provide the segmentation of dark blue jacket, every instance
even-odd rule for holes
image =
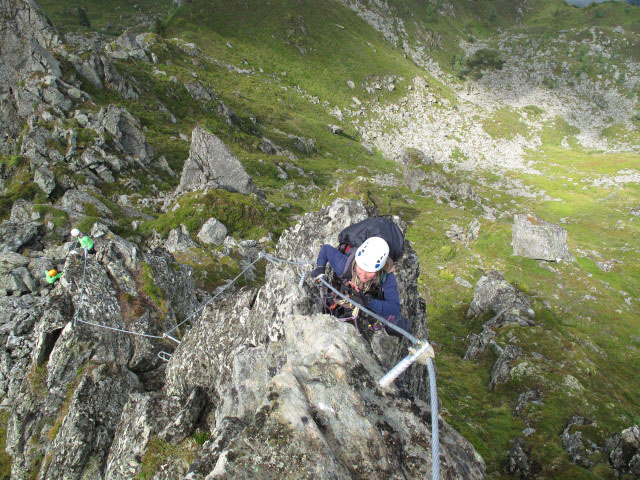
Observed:
[[[384,299],[372,299],[370,304],[367,308],[376,313],[384,317],[388,317],[392,315],[396,316],[400,314],[400,303],[396,277],[393,273],[388,273],[381,286]],[[345,270],[346,264],[350,256],[342,253],[332,246],[325,244],[320,250],[317,260],[317,266],[321,267],[325,267],[328,261],[335,273],[341,275]]]

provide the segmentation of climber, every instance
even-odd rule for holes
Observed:
[[[400,303],[396,277],[393,273],[394,268],[392,260],[389,256],[389,244],[382,238],[375,236],[366,239],[357,249],[354,253],[343,253],[331,246],[325,244],[321,248],[316,262],[317,266],[311,273],[311,278],[317,282],[323,275],[328,261],[337,277],[337,286],[339,290],[357,303],[387,319],[395,325],[404,330],[408,330],[408,321],[400,314]],[[333,305],[325,305],[325,312],[341,318],[350,317],[354,320],[362,318],[358,308],[354,308],[348,303],[332,294],[328,301],[333,301]],[[382,327],[372,319],[368,323],[369,329],[376,330]],[[398,336],[397,332],[385,326],[388,334]]]
[[[45,270],[45,276],[48,283],[53,284],[62,276],[62,272],[58,273],[58,271],[54,268],[55,269]]]
[[[89,236],[81,232],[77,228],[73,228],[70,233],[72,237],[77,238],[77,240],[84,251],[86,255],[95,253],[94,243]]]

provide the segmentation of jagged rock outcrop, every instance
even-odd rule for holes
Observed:
[[[431,474],[431,418],[425,391],[426,371],[415,364],[391,391],[381,391],[376,382],[391,365],[406,354],[406,343],[379,330],[375,335],[361,335],[357,329],[320,313],[315,284],[298,285],[299,270],[289,265],[267,265],[265,284],[259,290],[245,287],[191,317],[191,330],[171,332],[183,337],[165,368],[156,354],[171,347],[157,339],[111,331],[84,324],[80,320],[110,327],[158,336],[194,312],[193,280],[188,268],[176,266],[167,251],[140,252],[134,244],[111,233],[104,225],[95,228],[97,254],[87,259],[86,282],[82,255],[67,257],[61,278],[36,308],[28,294],[7,305],[16,312],[1,319],[8,344],[14,345],[10,359],[0,357],[0,385],[8,392],[5,402],[11,409],[7,447],[13,458],[12,478],[22,478],[30,470],[42,478],[79,480],[85,478],[122,479],[137,476],[146,450],[162,441],[178,449],[197,428],[211,436],[201,449],[194,445],[197,458],[189,464],[179,457],[168,456],[156,478],[252,478],[255,465],[277,478],[296,478],[302,471],[316,478],[422,478]],[[276,254],[284,258],[313,257],[323,242],[332,243],[342,228],[371,214],[359,202],[341,201],[306,217],[282,235]],[[467,441],[440,419],[442,478],[484,478],[484,463]],[[404,314],[414,322],[413,334],[425,339],[424,304],[417,295],[417,258],[408,243],[398,273]],[[32,305],[30,317],[19,317],[27,305]]]
[[[488,385],[489,391],[495,391],[499,384],[506,382],[510,378],[511,370],[518,359],[524,355],[522,348],[515,345],[507,345],[494,365],[491,372],[489,386]]]
[[[149,145],[140,129],[139,121],[132,116],[126,109],[111,104],[106,111],[100,112],[101,122],[107,132],[111,134],[115,143],[126,153],[140,159],[143,163],[147,164],[153,157],[153,148]]]
[[[75,69],[80,76],[96,88],[100,89],[111,88],[119,92],[123,98],[130,98],[135,99],[139,98],[138,90],[117,71],[107,56],[95,53],[89,55],[87,59],[83,61],[77,59],[73,63]]]
[[[536,324],[532,321],[536,314],[531,307],[531,299],[524,293],[518,290],[503,278],[501,274],[492,270],[488,275],[481,276],[474,288],[474,297],[466,314],[467,319],[488,312],[492,313],[496,316],[485,324],[489,327],[497,328],[509,324],[516,324],[524,326],[531,326]]]
[[[38,234],[38,222],[23,223],[19,222],[5,221],[0,224],[0,253],[11,252],[18,252],[22,247],[33,239]]]
[[[524,439],[518,436],[514,441],[508,455],[508,463],[507,470],[509,474],[521,479],[527,479],[531,478],[533,467],[532,463],[528,455]]]
[[[172,253],[185,251],[191,248],[198,246],[196,242],[192,240],[185,225],[180,225],[180,226],[170,231],[165,246],[168,251]]]
[[[542,394],[540,390],[528,390],[519,395],[517,399],[513,408],[513,415],[521,415],[523,411],[529,403],[531,403],[539,405],[543,405],[542,398]]]
[[[579,430],[581,426],[593,425],[593,422],[579,415],[573,415],[568,424],[561,435],[561,439],[564,447],[572,463],[576,463],[584,468],[590,468],[595,464],[588,456],[600,450],[598,446],[587,440],[583,439],[582,431]]]
[[[253,193],[262,196],[262,192],[256,187],[240,162],[220,139],[202,127],[196,127],[192,133],[190,153],[185,163],[180,182],[175,194],[180,194],[197,190],[206,190],[219,188],[247,195]]]
[[[26,88],[32,85],[20,86],[20,82],[33,73],[59,78],[61,74],[59,63],[48,50],[61,45],[57,30],[48,22],[35,1],[31,0],[3,0],[0,4],[0,66],[0,151],[6,151],[13,147],[14,139],[19,135],[23,120],[33,112],[34,103],[39,104],[43,99]]]
[[[566,242],[567,238],[567,232],[564,228],[549,222],[542,220],[533,214],[515,215],[512,236],[513,253],[516,255],[540,260],[573,262],[574,258],[570,251]]]
[[[420,478],[431,475],[429,436],[426,405],[394,395],[383,395],[375,386],[376,380],[383,372],[353,328],[344,324],[337,325],[330,317],[317,315],[313,317],[291,316],[285,322],[286,362],[268,383],[251,423],[221,451],[214,469],[206,478],[251,478],[256,464],[271,476],[281,478],[295,478],[302,471],[312,478]],[[442,478],[483,478],[483,466],[472,450],[443,421],[443,465]],[[398,456],[400,449],[406,452]]]
[[[96,242],[96,255],[88,257],[85,276],[83,258],[77,254],[68,257],[62,269],[63,275],[46,297],[34,299],[29,294],[19,298],[0,321],[6,329],[10,329],[9,338],[20,336],[23,340],[10,342],[23,346],[14,348],[16,359],[1,358],[0,372],[12,371],[4,404],[12,408],[6,447],[12,456],[12,478],[23,478],[27,471],[40,471],[41,478],[90,478],[103,468],[123,410],[131,393],[161,387],[164,368],[157,354],[164,347],[154,339],[120,333],[81,323],[81,320],[109,327],[159,336],[192,311],[195,303],[193,279],[189,268],[177,265],[166,251],[140,253],[135,245],[106,230]],[[23,316],[23,305],[31,305],[32,320]]]
[[[531,300],[528,296],[511,285],[497,272],[493,271],[486,275],[481,277],[474,288],[474,297],[466,314],[467,318],[470,318],[487,313],[491,313],[495,315],[484,323],[482,332],[478,334],[473,333],[468,336],[469,344],[464,356],[464,360],[479,361],[488,348],[492,348],[501,357],[504,353],[504,349],[496,342],[497,330],[506,325],[513,324],[524,326],[534,326],[535,313],[531,306]],[[494,370],[498,367],[494,366]]]
[[[45,298],[28,295],[18,297],[0,297],[0,343],[3,347],[0,353],[0,395],[2,399],[1,406],[9,407],[16,396],[31,367],[31,354],[35,341],[33,333],[34,327],[41,317],[46,300]]]
[[[146,50],[154,41],[155,34],[145,33],[137,34],[130,30],[127,30],[119,36],[111,43],[106,45],[105,48],[111,58],[122,60],[132,59],[146,62],[150,61],[148,56]]]
[[[615,435],[606,441],[605,450],[609,456],[610,461],[617,473],[621,474],[628,473],[640,478],[640,427],[635,425],[624,430],[619,434]]]

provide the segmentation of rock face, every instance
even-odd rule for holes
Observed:
[[[140,253],[134,244],[113,234],[103,225],[96,241],[96,255],[88,258],[85,275],[82,256],[70,256],[63,265],[63,275],[46,298],[1,298],[0,337],[9,353],[0,354],[0,386],[5,394],[3,405],[11,409],[6,450],[12,455],[12,478],[23,478],[30,471],[46,479],[133,478],[139,473],[145,452],[160,442],[175,450],[189,447],[192,463],[170,454],[154,478],[254,478],[256,465],[273,478],[300,478],[301,472],[312,478],[424,478],[431,475],[431,416],[425,392],[426,371],[415,364],[389,391],[381,391],[376,382],[407,350],[406,343],[381,331],[363,336],[352,326],[320,313],[316,284],[298,286],[299,270],[287,264],[267,265],[264,286],[259,289],[243,288],[201,311],[196,310],[190,269],[176,265],[164,249]],[[358,202],[336,201],[332,206],[307,216],[281,236],[275,255],[285,258],[314,257],[322,243],[333,242],[342,228],[371,214]],[[469,443],[440,419],[441,479],[485,479],[484,463]],[[417,258],[407,243],[398,274],[404,314],[414,322],[413,334],[425,339],[424,303],[417,296]],[[162,334],[195,311],[190,330],[170,332],[182,339],[165,367],[157,353],[172,348],[161,342]],[[198,428],[211,438],[200,448],[190,438]],[[21,254],[6,254],[6,268],[25,264]],[[147,337],[97,328],[82,321],[152,336]]]
[[[74,66],[79,75],[95,87],[101,89],[108,88],[112,88],[119,92],[125,98],[130,98],[137,99],[139,95],[135,87],[124,79],[115,68],[109,59],[106,56],[93,53],[84,62],[74,62]]]
[[[84,266],[80,256],[70,256],[62,269],[63,275],[46,298],[36,297],[28,294],[21,297],[0,299],[3,313],[0,317],[0,339],[9,355],[0,356],[0,386],[5,394],[4,405],[11,409],[7,447],[12,457],[12,478],[22,478],[30,471],[40,472],[40,478],[94,478],[103,468],[129,394],[161,386],[164,368],[157,354],[161,346],[144,337],[128,335],[73,322],[74,317],[110,327],[157,335],[176,323],[176,315],[183,319],[194,307],[193,281],[189,269],[175,264],[166,252],[139,253],[134,245],[108,231],[96,243],[97,254],[87,260],[86,283],[83,290]],[[154,306],[138,286],[151,283],[159,305]]]
[[[11,252],[16,252],[35,237],[38,231],[38,225],[36,222],[24,223],[18,222],[4,221],[0,226],[0,253]]]
[[[0,151],[4,150],[7,141],[20,133],[21,121],[33,112],[33,101],[41,101],[27,88],[17,86],[23,76],[35,72],[56,77],[60,77],[60,65],[47,49],[54,48],[60,44],[56,29],[47,21],[34,0],[3,0],[0,4],[0,54],[2,58],[0,65],[0,132]]]
[[[272,478],[298,478],[301,472],[310,478],[422,478],[431,475],[429,422],[424,422],[426,405],[392,395],[382,395],[374,384],[383,372],[367,347],[351,326],[343,324],[337,325],[329,316],[291,316],[285,322],[284,364],[272,378],[263,373],[262,395],[255,399],[239,396],[253,405],[248,425],[220,452],[214,468],[207,478],[252,478],[257,465]],[[443,422],[444,449],[442,478],[483,478],[483,467],[467,444],[461,443],[462,438]],[[406,455],[411,455],[411,462],[401,461],[398,450],[399,445],[406,445]],[[242,379],[239,383],[255,384],[253,379]],[[246,353],[258,362],[262,355]],[[461,455],[451,455],[456,444]]]
[[[185,163],[180,182],[176,192],[178,194],[197,190],[222,189],[247,195],[253,193],[263,195],[256,187],[240,162],[219,138],[201,127],[196,127],[192,133],[191,147],[189,157]]]
[[[137,157],[147,164],[153,157],[153,149],[147,142],[140,129],[139,123],[126,109],[118,107],[114,105],[110,105],[108,109],[104,112],[102,123],[105,129],[112,135],[115,142],[121,146],[123,151],[130,155]]]
[[[508,345],[504,350],[492,368],[489,386],[489,391],[494,391],[498,385],[507,381],[510,377],[511,370],[514,365],[515,361],[524,355],[524,351],[520,347],[513,345]]]
[[[508,467],[507,466],[508,473],[518,478],[525,479],[531,478],[532,468],[532,464],[526,451],[525,442],[523,438],[519,437],[515,439],[515,440],[509,452]]]
[[[533,214],[527,214],[525,215],[515,215],[512,236],[512,242],[514,255],[522,256],[535,259],[551,261],[563,261],[570,262],[574,260],[566,242],[567,238],[567,234],[566,230],[559,226],[549,222],[543,221]]]

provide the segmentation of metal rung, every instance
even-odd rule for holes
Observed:
[[[158,358],[159,358],[164,361],[168,362],[171,358],[172,356],[173,355],[169,353],[164,351],[160,351],[158,354]]]

